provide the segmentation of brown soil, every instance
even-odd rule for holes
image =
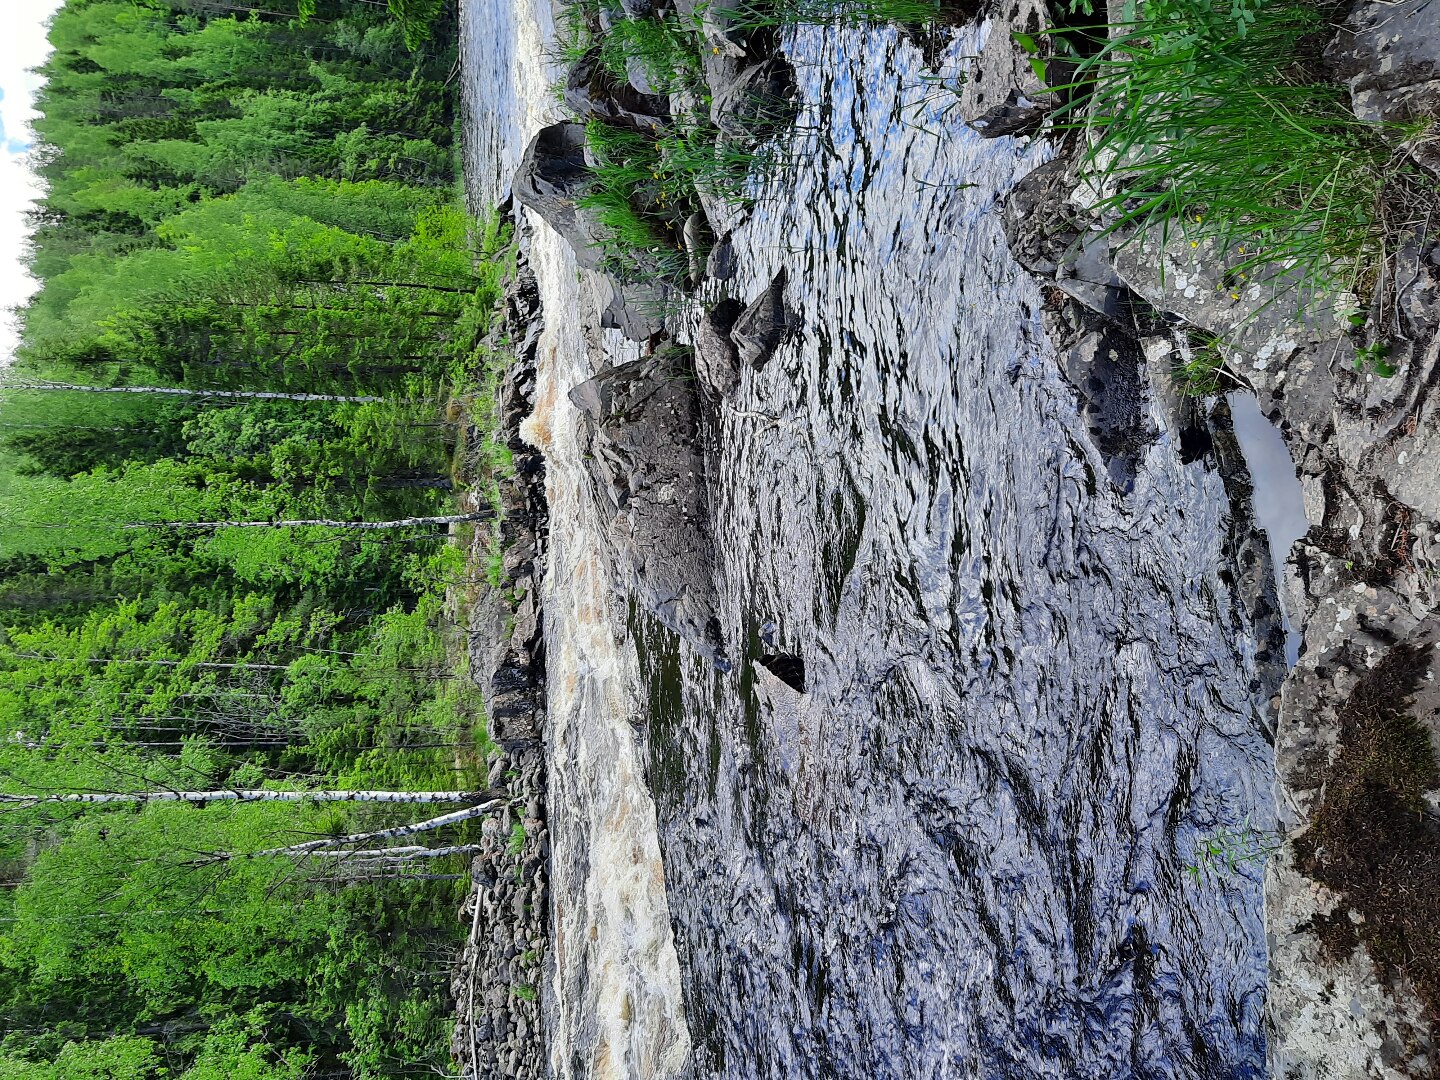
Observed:
[[[1324,800],[1311,827],[1295,844],[1301,868],[1311,877],[1342,894],[1348,907],[1364,917],[1356,926],[1342,910],[1326,924],[1323,939],[1336,953],[1347,952],[1354,934],[1366,944],[1373,959],[1389,977],[1402,972],[1414,984],[1433,1021],[1440,1021],[1440,821],[1426,807],[1421,794],[1440,783],[1440,770],[1428,735],[1411,714],[1411,699],[1425,666],[1427,650],[1399,645],[1357,685],[1341,713],[1341,746],[1337,757],[1314,779],[1324,785]]]

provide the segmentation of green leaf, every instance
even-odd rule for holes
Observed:
[[[1038,54],[1039,50],[1039,46],[1035,39],[1030,35],[1019,32],[1012,32],[1012,39],[1026,52],[1032,56]]]
[[[1029,61],[1029,65],[1043,84],[1047,79],[1045,62],[1037,58],[1032,57]]]

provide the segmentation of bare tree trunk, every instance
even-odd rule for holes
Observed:
[[[338,521],[328,517],[310,517],[289,521],[135,521],[120,528],[297,528],[306,527],[329,528],[408,528],[414,526],[453,526],[464,521],[481,521],[491,516],[489,510],[476,514],[442,514],[438,517],[398,517],[391,521]]]
[[[79,662],[93,664],[116,664],[133,665],[180,666],[185,665],[186,661],[162,659],[131,659],[109,658],[67,657],[25,652],[12,652],[7,654],[0,655],[0,660],[6,656],[21,659],[63,663],[68,662]],[[281,671],[287,670],[287,665],[241,662],[198,662],[187,666],[203,669],[227,669]]]
[[[290,856],[309,854],[327,855],[332,854],[347,855],[354,854],[367,856],[384,854],[388,849],[365,852],[335,852],[325,850],[381,840],[388,840],[434,830],[475,818],[504,805],[503,800],[496,799],[485,803],[416,823],[387,829],[336,837],[328,837],[280,848],[266,849],[252,853],[253,857],[281,855]]]
[[[498,793],[487,791],[435,791],[425,792],[354,790],[299,790],[295,791],[222,789],[209,791],[94,792],[39,795],[0,793],[0,804],[31,806],[59,803],[102,804],[146,804],[154,802],[185,802],[199,804],[224,801],[243,802],[363,802],[401,804],[425,804],[448,803],[474,804],[500,797]]]
[[[430,525],[446,525],[486,519],[492,515],[489,511],[468,514],[405,518],[379,522],[345,521],[329,519],[263,520],[246,521],[176,522],[151,522],[126,524],[120,527],[127,530],[151,528],[164,528],[207,530],[231,528],[323,527],[368,530],[381,530]]]
[[[279,400],[309,402],[378,403],[386,399],[375,396],[353,396],[276,392],[248,391],[201,390],[167,387],[104,387],[46,382],[19,382],[7,384],[13,389],[41,391],[65,391],[95,393],[143,393],[238,400]]]
[[[242,858],[276,857],[352,859],[361,861],[367,866],[381,864],[400,863],[414,859],[443,857],[455,854],[471,853],[481,850],[481,845],[471,844],[429,848],[417,845],[407,845],[381,849],[337,850],[314,850],[294,851],[285,848],[271,849],[253,853],[215,853],[200,861],[223,861]]]

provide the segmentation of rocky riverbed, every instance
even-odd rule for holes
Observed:
[[[1282,277],[1237,289],[1224,251],[1105,230],[1080,171],[1083,143],[1048,126],[1052,103],[1004,26],[1035,35],[1051,17],[1040,0],[1019,0],[991,13],[996,22],[961,92],[961,113],[985,137],[1051,140],[1056,156],[1017,184],[1002,206],[1010,254],[1045,286],[1041,319],[1111,480],[1123,491],[1143,469],[1147,450],[1162,433],[1185,455],[1218,461],[1233,509],[1231,563],[1235,584],[1280,682],[1282,607],[1303,635],[1303,652],[1272,703],[1281,834],[1266,876],[1266,920],[1270,965],[1266,1035],[1272,1076],[1298,1079],[1426,1077],[1435,1067],[1433,1017],[1408,970],[1426,968],[1395,941],[1428,949],[1424,922],[1440,888],[1440,790],[1427,792],[1429,811],[1403,821],[1356,794],[1343,818],[1364,818],[1375,859],[1356,861],[1356,833],[1336,826],[1337,791],[1356,789],[1354,756],[1423,733],[1440,746],[1436,661],[1440,591],[1440,406],[1431,393],[1440,381],[1440,213],[1413,216],[1385,263],[1366,324],[1389,342],[1393,378],[1355,368],[1356,352],[1369,346],[1343,305],[1300,307]],[[719,667],[732,662],[716,629],[714,518],[701,443],[744,373],[761,370],[793,324],[784,276],[745,292],[731,283],[749,279],[728,238],[744,214],[707,201],[704,228],[692,228],[690,292],[706,299],[702,315],[677,301],[671,285],[596,278],[593,335],[612,328],[635,342],[635,354],[571,390],[592,497],[602,513],[613,576],[638,603]],[[543,527],[515,527],[507,563],[523,602],[516,612],[481,613],[472,653],[505,753],[495,766],[527,803],[521,841],[512,821],[496,826],[476,867],[477,896],[465,914],[476,928],[456,990],[463,1011],[455,1049],[473,1076],[544,1076],[546,967],[545,765],[540,616],[517,586],[544,563]],[[1228,372],[1280,429],[1302,482],[1309,533],[1291,550],[1276,597],[1247,504],[1251,498],[1223,402],[1187,397],[1175,375],[1202,337],[1224,341]],[[1334,77],[1349,84],[1362,119],[1424,118],[1440,115],[1440,54],[1430,0],[1358,4],[1330,51]],[[532,141],[515,183],[516,199],[573,243],[580,266],[597,267],[596,227],[574,204],[589,169],[578,124],[568,120],[545,128]],[[711,19],[706,73],[714,102],[783,98],[793,80],[767,38],[747,43]],[[564,82],[566,102],[578,116],[649,124],[688,104],[607,82],[581,62]],[[507,521],[534,522],[541,458],[517,436],[531,399],[523,357],[502,410],[520,475],[507,499]],[[1433,135],[1396,150],[1435,168]],[[532,341],[533,310],[514,325],[515,340]]]
[[[1145,433],[1126,410],[1115,416],[1116,367],[1141,361],[1162,378],[1185,364],[1201,339],[1221,340],[1229,381],[1252,394],[1283,437],[1302,481],[1308,529],[1283,566],[1284,605],[1303,632],[1304,649],[1275,702],[1277,793],[1283,837],[1267,873],[1269,1054],[1272,1075],[1292,1080],[1436,1076],[1437,938],[1434,890],[1440,882],[1440,785],[1433,758],[1440,739],[1437,645],[1440,634],[1440,266],[1440,201],[1434,193],[1405,209],[1363,319],[1339,297],[1316,303],[1278,266],[1236,283],[1237,251],[1125,231],[1107,233],[1083,174],[1084,140],[1072,134],[1057,158],[1019,183],[1006,208],[1007,231],[1015,256],[1052,287],[1047,324],[1092,417],[1097,445],[1120,453]],[[1395,149],[1435,172],[1440,95],[1440,23],[1425,0],[1357,4],[1327,51],[1333,77],[1350,87],[1356,115],[1366,121],[1430,120],[1429,133]],[[1369,767],[1419,792],[1424,801],[1403,813],[1362,774]],[[1382,340],[1394,374],[1382,378],[1356,356]],[[981,131],[1014,111],[1012,104],[974,116]],[[1022,75],[1021,93],[1044,103],[1040,86]],[[1034,129],[1042,124],[1043,103],[1026,117]],[[1015,29],[1035,31],[1017,11]]]

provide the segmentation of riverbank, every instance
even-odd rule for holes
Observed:
[[[520,424],[534,408],[537,346],[543,325],[536,281],[522,253],[505,290],[502,320],[489,345],[507,360],[499,367],[487,416],[465,416],[463,440],[472,510],[491,502],[499,517],[474,530],[466,560],[467,579],[457,599],[466,642],[466,670],[483,700],[486,716],[488,785],[511,795],[508,807],[485,821],[471,869],[472,889],[459,914],[469,933],[450,986],[457,1012],[451,1050],[462,1077],[530,1080],[548,1075],[541,990],[550,958],[550,850],[546,809],[548,770],[542,743],[546,716],[543,612],[539,597],[549,525],[544,458],[520,439]]]
[[[1086,326],[1091,334],[1054,333],[1056,347],[1075,361],[1077,390],[1102,417],[1109,371],[1117,355],[1141,356],[1152,375],[1178,389],[1250,392],[1283,436],[1301,480],[1309,529],[1281,569],[1284,607],[1303,632],[1304,648],[1276,702],[1276,767],[1283,840],[1267,874],[1267,921],[1270,945],[1269,1042],[1272,1075],[1290,1078],[1435,1076],[1435,1025],[1440,1013],[1440,919],[1434,905],[1440,877],[1440,781],[1434,758],[1440,727],[1436,682],[1440,592],[1440,403],[1432,393],[1440,373],[1440,199],[1407,208],[1361,294],[1314,300],[1294,272],[1246,259],[1244,246],[1114,226],[1096,207],[1084,138],[1071,131],[1056,159],[1020,182],[1006,204],[1006,227],[1014,255],[1050,287],[1051,328]],[[1348,85],[1360,120],[1432,119],[1430,133],[1394,150],[1418,169],[1434,168],[1437,37],[1421,2],[1357,5],[1325,53],[1331,78]],[[1028,99],[1047,101],[1034,77],[1016,87]],[[1042,128],[1044,106],[1029,115],[1030,130]],[[1036,35],[1036,25],[1014,22],[1017,33]],[[986,133],[986,116],[977,110],[968,115]],[[1017,63],[1035,50],[1010,46]]]

